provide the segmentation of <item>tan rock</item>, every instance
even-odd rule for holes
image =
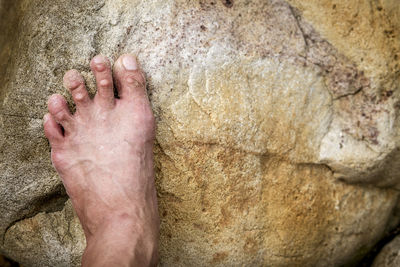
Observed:
[[[2,63],[7,60],[6,68],[0,71],[1,114],[0,149],[0,251],[28,266],[78,266],[84,243],[82,232],[49,159],[49,149],[41,127],[47,96],[55,92],[66,94],[61,87],[62,75],[68,68],[77,68],[83,73],[92,92],[94,83],[88,64],[92,56],[100,52],[114,60],[123,52],[136,53],[147,75],[149,94],[158,124],[155,151],[157,186],[162,220],[160,247],[162,265],[173,266],[237,265],[320,266],[348,264],[359,260],[382,235],[388,224],[394,225],[392,214],[398,199],[397,191],[366,184],[397,187],[399,170],[398,79],[395,75],[398,61],[395,57],[397,41],[381,32],[398,23],[390,19],[397,11],[386,10],[392,3],[388,0],[381,9],[368,9],[365,4],[336,4],[336,9],[359,14],[356,18],[336,14],[330,1],[289,1],[293,6],[281,0],[260,1],[192,1],[174,0],[129,1],[21,0],[7,8],[9,17],[0,21],[0,28],[9,35],[0,43]],[[337,177],[362,183],[351,185],[338,181]],[[374,33],[364,34],[371,25]],[[0,2],[0,14],[4,9],[4,2]]]
[[[399,89],[400,79],[397,73],[400,69],[399,60],[400,56],[399,21],[400,9],[396,7],[395,1],[337,1],[325,0],[306,1],[288,0],[292,4],[298,8],[306,20],[311,23],[319,34],[336,48],[338,52],[354,63],[358,71],[340,71],[347,76],[347,80],[355,80],[346,86],[353,90],[337,95],[334,107],[335,113],[329,132],[322,141],[320,149],[320,162],[327,164],[335,170],[336,176],[352,182],[371,182],[384,186],[399,184],[400,164],[392,164],[400,161],[400,152],[398,148],[400,143],[399,98]],[[341,75],[335,75],[338,85],[346,84],[346,78]]]
[[[4,237],[4,242],[7,246],[6,250],[9,256],[17,260],[25,266],[79,266],[81,261],[81,254],[86,245],[83,231],[78,219],[74,213],[70,201],[67,201],[63,210],[47,213],[42,212],[30,218],[25,219],[11,226]]]
[[[397,236],[391,241],[386,245],[384,247],[379,253],[372,265],[374,267],[395,267],[400,265],[400,240],[399,236]]]
[[[159,187],[160,210],[162,221],[161,250],[161,263],[167,266],[188,266],[212,264],[230,266],[234,265],[301,266],[336,266],[359,259],[380,237],[384,228],[397,193],[369,187],[350,186],[333,180],[330,170],[325,167],[316,165],[294,165],[274,157],[253,154],[242,150],[234,150],[214,144],[199,144],[183,146],[176,143],[163,148],[163,153],[156,149]]]

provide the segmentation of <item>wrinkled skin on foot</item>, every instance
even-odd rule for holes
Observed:
[[[51,156],[53,164],[60,176],[84,230],[88,242],[82,261],[83,266],[143,266],[157,264],[157,245],[159,224],[153,167],[153,144],[155,124],[153,115],[146,92],[144,76],[133,55],[123,55],[115,62],[113,74],[107,58],[100,55],[93,58],[90,65],[96,79],[97,93],[94,99],[90,99],[82,77],[77,70],[69,70],[64,77],[64,85],[70,92],[76,105],[76,112],[72,116],[62,95],[52,95],[48,102],[49,114],[45,115],[44,131],[52,147]],[[114,97],[113,75],[118,91],[119,99]]]

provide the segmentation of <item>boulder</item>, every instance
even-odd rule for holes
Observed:
[[[84,75],[91,94],[95,93],[94,78],[89,69],[89,60],[100,52],[115,61],[121,53],[136,53],[147,76],[149,96],[158,124],[154,151],[157,187],[161,220],[160,263],[166,266],[289,266],[329,266],[355,263],[400,219],[392,214],[397,204],[400,178],[399,97],[399,9],[393,9],[393,0],[386,0],[382,6],[377,1],[337,1],[259,0],[254,1],[112,0],[32,0],[0,1],[0,126],[0,252],[27,266],[78,266],[85,245],[83,233],[60,181],[50,162],[50,148],[43,133],[42,122],[48,96],[54,93],[64,94],[72,102],[62,84],[62,76],[68,69],[76,68]]]
[[[400,266],[400,237],[398,236],[397,236],[386,245],[383,248],[373,262],[372,267],[395,267]]]

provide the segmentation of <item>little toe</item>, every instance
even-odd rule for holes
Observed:
[[[114,66],[114,73],[119,96],[122,99],[147,98],[145,82],[145,78],[143,73],[140,68],[135,56],[128,54],[124,54],[117,60]]]
[[[96,79],[97,89],[97,93],[95,97],[95,101],[99,103],[102,106],[106,108],[113,107],[115,102],[113,84],[112,78],[112,74],[109,61],[105,56],[101,55],[96,55],[91,61],[90,65]]]
[[[67,105],[67,103],[64,97],[58,94],[54,94],[49,98],[48,103],[48,108],[49,112],[58,124],[59,123],[64,128],[65,132],[66,133],[72,130],[72,116]]]
[[[73,69],[74,70],[69,70],[64,76],[63,82],[65,87],[69,90],[72,96],[77,108],[78,113],[80,109],[84,109],[86,107],[90,104],[91,100],[86,89],[84,79],[78,71]]]
[[[44,126],[43,124],[45,134],[51,145],[56,144],[62,141],[63,139],[63,135],[62,130],[60,126],[55,120],[52,116],[52,115],[48,113],[44,116],[43,121],[44,119]]]

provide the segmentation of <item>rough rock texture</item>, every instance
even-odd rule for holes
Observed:
[[[56,92],[67,94],[61,87],[62,74],[71,67],[82,71],[93,93],[93,79],[88,66],[91,57],[101,52],[114,60],[123,52],[136,53],[147,75],[149,93],[158,124],[155,150],[157,183],[161,218],[161,264],[167,266],[246,265],[289,266],[331,266],[355,262],[369,250],[387,228],[396,224],[399,216],[391,216],[398,202],[398,191],[387,187],[399,188],[400,175],[399,152],[399,32],[398,9],[393,9],[394,1],[301,1],[293,0],[219,1],[150,0],[146,1],[104,0],[28,0],[10,1],[0,0],[0,97],[1,103],[0,126],[0,252],[28,266],[78,266],[84,243],[82,231],[49,160],[49,148],[41,127],[47,96]]]
[[[397,236],[379,252],[378,256],[377,256],[372,265],[372,267],[395,267],[400,266],[400,236]]]
[[[334,102],[335,113],[329,131],[321,142],[319,158],[321,162],[327,163],[336,172],[336,176],[352,182],[371,182],[383,186],[395,186],[399,189],[400,169],[400,164],[392,164],[400,161],[399,100],[399,58],[400,54],[399,21],[400,8],[397,1],[390,0],[382,1],[343,1],[317,0],[307,1],[289,0],[292,4],[300,9],[305,18],[310,21],[317,31],[357,67],[347,66],[343,69],[338,71],[338,63],[327,59],[322,67],[333,75],[332,80],[328,81],[328,87],[332,83],[335,88],[333,96],[339,100]]]

